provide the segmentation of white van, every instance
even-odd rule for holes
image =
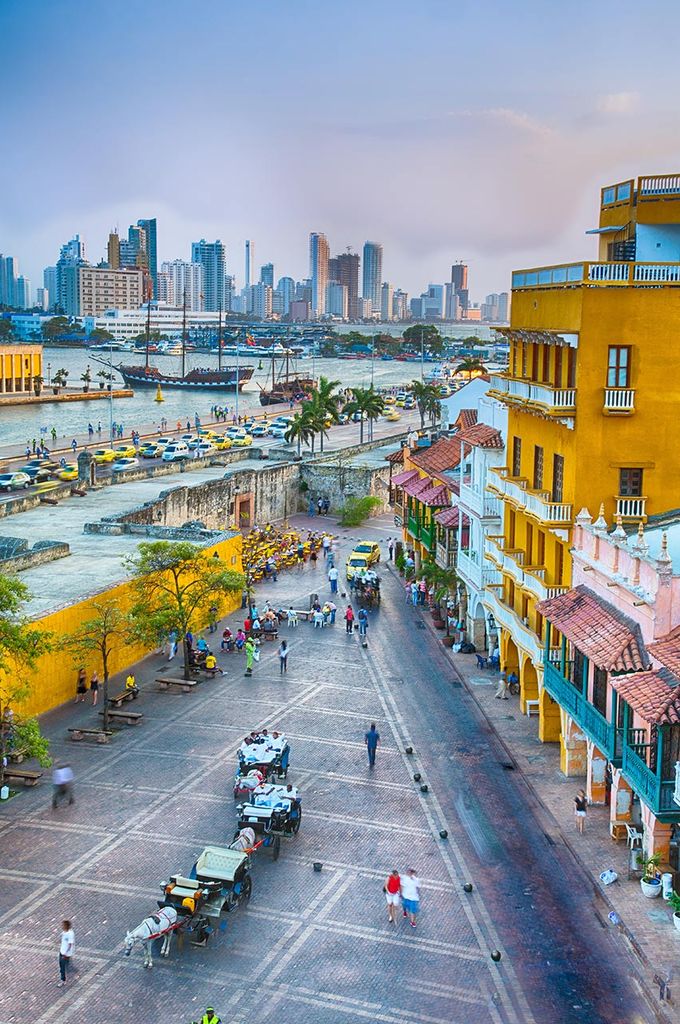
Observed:
[[[190,459],[192,454],[185,442],[181,441],[174,441],[165,447],[162,457],[162,461],[177,461],[186,459]]]

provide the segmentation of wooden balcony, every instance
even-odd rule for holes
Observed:
[[[544,686],[561,707],[571,715],[586,734],[610,760],[614,754],[614,727],[583,695],[581,691],[563,676],[559,666],[549,661],[545,664],[544,675]]]

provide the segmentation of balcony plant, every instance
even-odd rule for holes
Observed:
[[[60,388],[65,387],[67,383],[67,379],[69,375],[69,371],[63,368],[59,368],[55,373],[52,378],[53,394],[58,394]]]
[[[680,896],[674,890],[668,899],[668,902],[673,911],[673,923],[676,929],[680,932]]]
[[[661,879],[657,869],[661,861],[661,853],[656,853],[651,856],[639,855],[637,859],[638,865],[643,867],[643,874],[640,880],[641,888],[644,895],[648,898],[655,898],[661,893]]]

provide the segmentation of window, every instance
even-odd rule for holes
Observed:
[[[570,347],[567,351],[567,356],[568,360],[567,365],[567,388],[575,388],[576,370],[576,355],[575,350]]]
[[[572,671],[570,679],[572,683],[579,691],[583,692],[583,679],[584,669],[586,665],[586,660],[583,654],[575,648],[572,667]]]
[[[609,346],[608,352],[607,388],[625,388],[629,387],[630,375],[630,348],[627,346]]]
[[[561,389],[562,385],[562,372],[563,352],[561,347],[557,346],[555,349],[554,382],[554,387],[557,389]]]
[[[532,557],[533,547],[533,528],[531,524],[527,523],[526,528],[525,553],[526,565],[533,565]]]
[[[543,531],[539,530],[537,533],[537,542],[536,559],[535,564],[539,566],[543,566],[545,562],[545,535]]]
[[[542,383],[550,383],[550,345],[542,345],[543,353]]]
[[[508,547],[512,549],[515,545],[516,515],[514,510],[510,509],[508,515]]]
[[[519,477],[521,474],[521,439],[517,436],[513,437],[512,450],[512,477]]]
[[[631,497],[642,496],[642,481],[643,473],[642,469],[636,468],[624,468],[619,470],[619,495],[623,497]]]
[[[538,491],[542,490],[543,484],[544,451],[543,447],[535,445],[534,448],[533,484],[533,489]]]
[[[564,570],[564,549],[562,544],[558,541],[556,541],[555,556],[555,582],[557,586],[562,585]]]
[[[538,369],[539,365],[540,347],[535,343],[532,347],[532,368],[531,379],[535,381],[539,380],[539,373]]]
[[[595,666],[593,680],[593,689],[592,702],[595,708],[605,717],[607,712],[607,678],[608,674],[606,670]]]
[[[564,472],[564,458],[560,455],[555,454],[553,457],[553,479],[551,499],[553,503],[563,503]]]

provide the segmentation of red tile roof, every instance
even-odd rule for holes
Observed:
[[[451,497],[451,491],[444,485],[437,485],[430,481],[432,486],[420,492],[417,497],[419,503],[432,507],[440,507],[450,505]]]
[[[672,672],[676,676],[680,679],[680,626],[676,626],[672,631],[655,642],[647,645],[648,652],[658,661]]]
[[[410,469],[398,474],[392,478],[392,484],[396,486],[403,486],[406,482],[419,476],[418,471],[413,469]]]
[[[457,527],[459,519],[459,510],[457,505],[445,508],[435,514],[434,517],[435,521],[440,525],[447,528],[452,528]]]
[[[585,587],[581,585],[557,597],[541,602],[536,606],[538,611],[599,668],[618,671],[639,671],[647,668],[649,663],[643,643],[639,626]]]
[[[404,448],[402,447],[386,456],[386,461],[393,464],[403,464],[404,456]]]
[[[405,482],[403,486],[404,492],[412,497],[417,497],[425,491],[431,489],[434,485],[433,481],[428,477],[421,477],[417,476]]]
[[[461,409],[457,418],[453,426],[455,430],[463,430],[469,428],[477,423],[478,414],[477,409]]]
[[[457,440],[464,440],[472,445],[488,449],[497,449],[502,450],[504,447],[503,437],[497,429],[483,423],[476,423],[455,435]]]
[[[646,722],[659,725],[680,723],[680,685],[675,677],[663,670],[659,672],[652,671],[633,673],[611,679],[612,686],[623,700]]]
[[[441,438],[428,447],[412,450],[410,456],[411,462],[426,472],[434,475],[455,468],[459,465],[461,457],[461,442],[458,435],[451,438]]]

